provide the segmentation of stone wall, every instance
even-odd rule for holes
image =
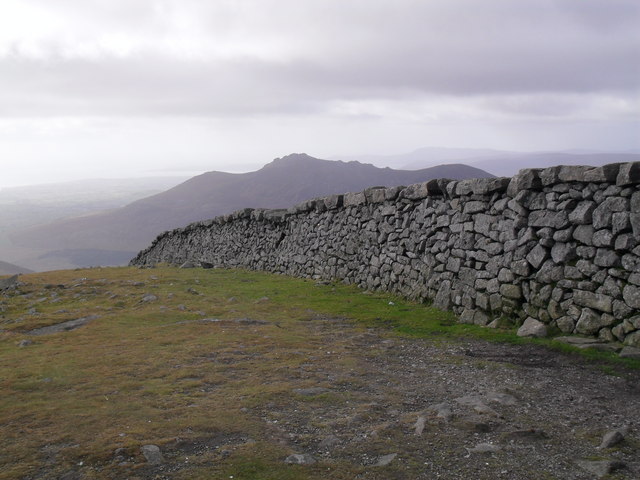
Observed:
[[[205,262],[218,266],[247,268],[320,279],[339,279],[367,289],[394,292],[411,299],[433,301],[436,306],[456,312],[462,322],[486,325],[496,319],[509,318],[521,323],[528,316],[566,333],[591,335],[640,347],[640,162],[599,167],[567,166],[523,170],[513,178],[484,179],[453,181],[442,179],[404,187],[376,188],[311,200],[286,210],[247,209],[161,234],[149,248],[139,253],[131,264],[146,265],[164,262],[179,264],[186,261]]]

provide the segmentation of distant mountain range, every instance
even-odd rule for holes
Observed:
[[[441,165],[424,169],[408,171],[380,168],[354,161],[348,162],[322,160],[303,154],[293,154],[275,160],[254,172],[238,174],[212,171],[192,178],[162,193],[138,200],[120,208],[105,212],[55,221],[49,224],[28,228],[10,235],[12,242],[35,251],[46,252],[27,264],[38,269],[69,268],[69,266],[110,265],[122,264],[151,242],[161,232],[243,208],[284,208],[314,197],[361,190],[371,186],[407,185],[435,178],[448,178],[457,179],[494,177],[481,169],[461,164]]]
[[[7,262],[0,261],[0,275],[4,276],[5,275],[13,275],[21,273],[30,273],[33,271]]]
[[[623,163],[640,161],[640,152],[633,150],[622,152],[608,152],[585,150],[572,150],[557,152],[518,152],[502,150],[484,149],[452,148],[424,147],[408,153],[393,155],[354,155],[341,157],[346,159],[410,170],[426,168],[433,165],[454,162],[461,163],[481,169],[498,176],[513,176],[520,170],[524,168],[544,168],[557,165],[584,165],[599,166],[611,163]]]

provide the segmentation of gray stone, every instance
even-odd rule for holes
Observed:
[[[595,202],[591,201],[581,201],[576,207],[569,215],[569,221],[574,224],[589,224],[592,220],[592,214],[596,206]]]
[[[388,466],[397,456],[397,453],[393,453],[389,454],[378,457],[377,461],[375,462],[373,466],[378,467]]]
[[[539,176],[540,169],[523,169],[509,181],[507,189],[507,195],[513,198],[521,191],[526,190],[538,189],[542,187],[542,183]]]
[[[592,225],[580,225],[574,229],[573,236],[574,239],[586,245],[593,245],[593,241],[594,229]]]
[[[99,315],[91,315],[89,316],[56,324],[32,330],[26,333],[29,335],[37,336],[50,334],[64,332],[74,330],[89,323],[89,322],[99,318]]]
[[[517,335],[521,337],[547,337],[547,329],[546,325],[539,321],[529,316],[524,322],[522,326],[517,330]]]
[[[636,245],[637,247],[638,242],[635,237],[631,234],[622,234],[617,236],[615,242],[614,246],[615,250],[624,250],[628,251],[632,250]]]
[[[285,458],[284,463],[289,464],[306,465],[315,464],[316,462],[315,458],[309,454],[292,454]]]
[[[529,226],[536,227],[549,227],[557,229],[565,228],[569,223],[568,217],[566,212],[551,212],[547,210],[539,210],[531,212],[528,221]]]
[[[626,285],[623,289],[623,298],[626,304],[630,307],[636,309],[640,309],[640,287],[633,285]]]
[[[589,308],[584,308],[576,325],[576,332],[582,334],[591,335],[595,334],[603,327],[611,325],[613,317],[602,315]]]
[[[640,331],[636,331],[634,332],[629,334],[625,336],[624,343],[625,345],[633,347],[640,348]]]
[[[594,475],[598,478],[604,477],[622,468],[624,468],[625,464],[619,461],[603,460],[596,461],[586,460],[580,460],[575,463],[584,470]]]
[[[506,284],[502,284],[500,287],[500,292],[504,297],[518,300],[522,298],[522,291],[520,285]]]
[[[530,266],[528,262],[524,260],[516,260],[511,263],[511,271],[517,275],[522,276],[528,276],[530,273]]]
[[[636,162],[632,163],[628,163],[620,165],[619,173],[616,180],[616,185],[620,186],[633,185],[640,183],[640,162]]]
[[[627,199],[619,197],[608,197],[593,211],[592,218],[592,222],[594,229],[598,230],[604,228],[608,228],[612,226],[612,217],[614,212],[620,212],[628,210],[629,201]]]
[[[446,421],[450,421],[452,419],[453,415],[451,408],[448,403],[441,403],[434,405],[430,406],[428,410],[434,413],[436,418]]]
[[[621,260],[619,256],[615,251],[603,248],[598,248],[594,260],[594,264],[601,267],[617,267],[621,265]]]
[[[551,257],[555,263],[562,264],[568,263],[572,260],[577,257],[576,250],[576,246],[571,244],[565,243],[555,243],[551,249]]]
[[[631,226],[633,233],[636,237],[636,238],[640,237],[640,213],[634,211],[630,215],[629,219],[630,219]]]
[[[620,443],[624,441],[627,430],[626,428],[619,428],[621,429],[616,429],[608,432],[604,435],[601,443],[598,448],[602,449],[611,448]]]
[[[624,346],[618,355],[622,358],[625,358],[640,359],[640,348],[636,347],[628,346]]]
[[[608,247],[613,246],[613,239],[614,237],[611,231],[606,229],[602,229],[595,232],[593,236],[593,245],[597,247]]]
[[[476,446],[472,448],[466,450],[471,454],[490,454],[498,452],[503,449],[500,446],[488,443],[481,443],[476,445]]]
[[[364,205],[366,202],[366,198],[364,192],[350,192],[343,195],[343,201],[344,207]]]
[[[402,196],[409,199],[414,200],[419,200],[427,197],[429,193],[427,185],[427,181],[422,183],[420,183],[407,186],[402,192]]]
[[[602,294],[579,290],[574,290],[574,295],[573,299],[575,304],[609,313],[612,313],[612,308],[613,298]]]
[[[540,268],[544,261],[548,258],[549,254],[548,250],[540,245],[536,245],[526,256],[526,260],[536,269]]]
[[[589,345],[597,344],[601,344],[602,342],[601,340],[594,338],[587,338],[575,336],[565,336],[561,337],[557,337],[553,339],[553,340],[558,342],[576,346]]]
[[[159,465],[164,463],[164,459],[160,449],[157,445],[148,444],[150,445],[145,445],[141,447],[141,451],[143,455],[149,464],[154,465]]]
[[[423,432],[426,425],[426,417],[422,415],[420,415],[417,419],[415,424],[414,427],[414,431],[415,435],[420,436],[421,436]]]
[[[333,435],[330,435],[326,437],[318,444],[319,449],[326,450],[331,448],[339,444],[340,440],[337,436]]]
[[[20,275],[16,274],[8,278],[0,279],[0,291],[6,290],[8,289],[16,286],[18,282],[19,276]]]

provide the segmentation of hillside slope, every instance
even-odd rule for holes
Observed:
[[[12,275],[20,273],[31,273],[32,270],[22,267],[6,262],[0,261],[0,275]]]
[[[493,177],[485,171],[464,165],[445,165],[414,171],[393,170],[360,163],[320,160],[304,154],[294,154],[275,160],[257,171],[240,174],[220,172],[208,172],[192,178],[168,191],[134,202],[124,207],[107,212],[54,222],[48,225],[25,230],[13,235],[12,239],[15,243],[52,252],[46,255],[50,262],[52,255],[79,266],[95,264],[123,264],[123,257],[133,257],[137,251],[145,247],[162,231],[186,225],[191,222],[210,218],[246,207],[276,208],[289,206],[310,198],[349,191],[359,191],[370,186],[381,185],[389,186],[410,184],[443,177],[456,179]],[[100,258],[101,261],[87,262],[87,258]]]

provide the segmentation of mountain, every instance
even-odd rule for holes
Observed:
[[[380,185],[389,186],[411,184],[435,178],[485,178],[493,176],[480,169],[461,164],[445,165],[414,171],[394,170],[356,162],[329,161],[314,158],[305,154],[293,154],[275,160],[257,171],[239,174],[212,171],[192,178],[168,191],[136,201],[124,207],[105,212],[57,221],[45,226],[39,226],[15,233],[10,237],[14,243],[48,252],[33,261],[48,268],[66,268],[70,265],[85,266],[98,264],[111,265],[121,264],[147,245],[161,232],[243,208],[284,208],[314,197],[351,191],[360,191],[367,187]]]
[[[14,263],[40,270],[55,268],[72,268],[76,266],[75,262],[62,264],[53,257],[37,258],[50,250],[35,249],[19,242],[12,242],[10,237],[18,231],[51,223],[65,218],[76,217],[110,209],[120,208],[134,201],[166,190],[188,179],[188,177],[177,177],[153,177],[110,179],[89,179],[57,183],[16,187],[7,187],[0,189],[0,259],[10,259]]]
[[[518,152],[501,150],[485,149],[424,147],[408,153],[393,155],[363,155],[344,157],[353,160],[372,163],[379,166],[387,166],[411,170],[428,167],[436,164],[461,163],[478,168],[498,176],[513,176],[520,170],[524,168],[545,168],[558,165],[584,165],[599,166],[612,163],[640,162],[640,151],[611,152],[576,149],[561,151]]]
[[[423,169],[428,167],[445,163],[461,163],[470,164],[470,161],[475,161],[486,158],[496,158],[507,157],[513,155],[517,155],[517,152],[489,149],[454,148],[442,147],[423,147],[407,153],[388,155],[362,155],[342,156],[342,160],[349,160],[370,163],[379,166],[387,166],[394,168],[409,170]]]
[[[6,262],[0,261],[0,275],[13,275],[21,273],[32,273],[33,271],[29,269],[25,268]]]
[[[558,165],[578,165],[601,166],[606,164],[617,163],[637,162],[640,161],[640,154],[636,153],[611,153],[601,152],[593,153],[589,152],[583,153],[578,153],[574,152],[547,152],[511,154],[506,156],[501,156],[489,157],[478,159],[468,159],[466,163],[490,172],[498,176],[514,176],[520,169],[527,168],[545,168]]]

